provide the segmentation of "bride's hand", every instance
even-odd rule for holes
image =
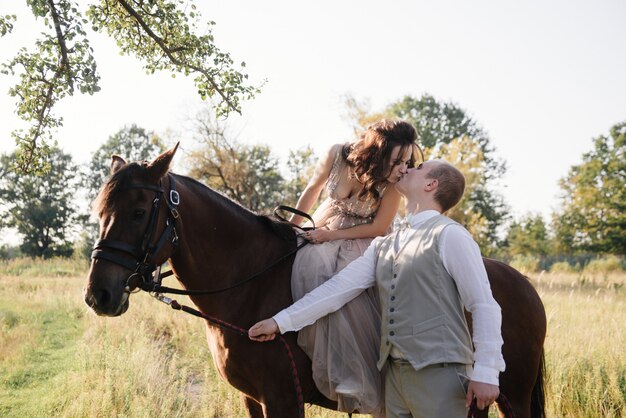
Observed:
[[[308,231],[302,235],[303,237],[310,242],[314,244],[318,244],[332,240],[332,231],[325,229],[315,229],[317,230]]]
[[[254,325],[249,329],[248,334],[250,339],[261,342],[273,340],[279,332],[278,325],[274,319],[270,318],[259,322]]]

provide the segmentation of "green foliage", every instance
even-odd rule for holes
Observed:
[[[196,134],[199,147],[189,152],[188,162],[190,167],[189,175],[226,195],[252,211],[269,214],[278,204],[295,204],[300,192],[304,187],[314,166],[313,155],[310,148],[290,152],[288,163],[289,177],[285,178],[281,173],[278,158],[273,155],[269,146],[260,144],[250,145],[229,138],[225,128],[216,120],[206,113],[202,113],[197,119]]]
[[[619,257],[612,255],[603,257],[592,260],[584,267],[583,272],[590,274],[600,274],[598,273],[606,274],[611,273],[618,272],[623,270],[622,265],[623,257]]]
[[[547,227],[541,215],[532,215],[528,214],[519,221],[514,221],[509,228],[505,242],[509,255],[513,256],[523,254],[532,254],[540,256],[547,256],[551,250],[551,241],[548,235]]]
[[[280,173],[278,160],[271,153],[271,149],[265,145],[247,145],[235,141],[229,142],[224,138],[220,143],[207,143],[206,147],[198,151],[191,152],[189,159],[191,168],[189,174],[194,178],[223,193],[227,196],[249,209],[256,212],[268,212],[280,202],[282,198],[281,192],[284,188],[285,182]]]
[[[71,243],[68,238],[68,234],[73,224],[79,219],[75,209],[74,197],[77,186],[76,168],[69,154],[64,154],[60,149],[53,149],[50,156],[50,170],[46,176],[38,176],[34,174],[23,175],[6,169],[12,165],[15,159],[15,154],[9,155],[3,155],[0,159],[0,165],[7,172],[0,180],[0,197],[5,204],[2,209],[2,216],[6,221],[7,226],[16,228],[18,232],[23,238],[20,248],[23,253],[28,256],[48,258],[57,255],[70,255],[72,251]]]
[[[13,246],[6,244],[2,244],[4,245],[0,245],[0,260],[6,260],[16,258],[21,256],[21,252],[18,246]]]
[[[12,32],[13,28],[13,23],[16,19],[16,15],[0,15],[0,37]]]
[[[284,191],[284,195],[282,199],[282,203],[295,207],[298,200],[302,192],[305,188],[312,176],[315,167],[316,159],[311,147],[308,146],[295,151],[290,150],[287,163],[288,173],[288,180]]]
[[[561,210],[554,214],[553,222],[559,249],[564,252],[588,252],[626,255],[626,122],[611,127],[609,136],[599,136],[593,140],[594,149],[583,155],[583,162],[571,168],[567,177],[561,181],[560,185],[563,192]]]
[[[501,195],[492,188],[490,183],[501,177],[505,170],[505,165],[494,158],[492,148],[487,134],[466,112],[455,103],[439,101],[426,93],[419,98],[408,96],[388,106],[385,113],[410,122],[417,128],[420,145],[429,150],[430,158],[441,158],[450,160],[448,148],[455,141],[464,138],[468,148],[475,148],[470,143],[476,144],[478,149],[469,152],[476,154],[479,150],[482,156],[479,164],[472,168],[475,174],[472,187],[466,191],[464,206],[475,214],[476,225],[466,224],[469,229],[481,230],[477,239],[485,256],[496,252],[499,242],[498,231],[508,217],[508,209]],[[470,175],[467,169],[463,174]],[[451,161],[455,165],[459,162]]]
[[[425,94],[418,98],[407,96],[387,107],[387,111],[394,116],[412,123],[418,131],[420,143],[426,148],[435,148],[441,144],[446,144],[459,137],[468,136],[479,143],[484,154],[488,155],[490,151],[489,139],[486,133],[474,120],[470,118],[464,110],[454,103],[438,101],[431,95]]]
[[[350,96],[345,99],[349,117],[356,129],[363,129],[373,122],[382,118],[399,118],[412,123],[418,131],[418,141],[424,149],[427,158],[442,158],[457,166],[465,175],[467,179],[465,197],[459,206],[448,214],[467,227],[476,239],[485,255],[491,256],[497,253],[499,245],[499,230],[507,219],[509,210],[502,196],[493,189],[494,183],[505,172],[505,165],[494,158],[492,148],[487,134],[464,110],[454,103],[439,101],[432,96],[425,94],[418,98],[407,96],[389,105],[381,112],[371,112],[366,109],[368,102],[359,102]]]
[[[18,98],[17,113],[29,126],[26,130],[18,129],[12,133],[17,145],[15,167],[23,173],[33,172],[42,173],[50,169],[49,156],[54,145],[53,136],[54,130],[62,125],[63,119],[51,112],[58,101],[76,92],[92,94],[100,90],[97,68],[87,34],[84,28],[90,22],[93,30],[105,32],[115,39],[122,53],[135,56],[143,61],[145,70],[150,73],[163,70],[193,76],[198,93],[203,99],[217,96],[216,109],[218,115],[226,115],[231,111],[240,112],[240,100],[252,98],[259,89],[246,85],[247,75],[238,70],[229,54],[218,50],[210,30],[214,22],[208,22],[203,34],[199,34],[200,17],[193,2],[186,0],[156,0],[147,2],[135,0],[93,0],[86,13],[78,9],[77,2],[70,0],[28,0],[34,17],[43,19],[43,31],[31,52],[22,47],[12,61],[2,66],[2,72],[17,77],[18,81],[8,94]],[[0,35],[11,32],[14,16],[5,16],[0,19]]]
[[[536,272],[540,270],[540,265],[541,259],[535,255],[529,254],[519,254],[514,256],[511,260],[509,264],[514,268],[518,270],[523,273],[527,273]]]
[[[18,77],[19,81],[8,93],[12,96],[18,98],[17,113],[29,126],[26,130],[19,129],[11,133],[18,147],[14,159],[15,168],[25,173],[32,171],[42,173],[51,169],[49,157],[55,144],[53,140],[53,130],[62,125],[62,118],[53,114],[52,109],[58,101],[69,95],[73,95],[76,89],[83,93],[93,94],[99,90],[96,64],[83,26],[88,22],[81,16],[74,1],[66,0],[54,2],[39,0],[32,0],[27,2],[36,18],[42,18],[46,30],[36,42],[34,52],[22,47],[16,56],[8,63],[2,65],[2,73]]]
[[[217,107],[218,115],[227,115],[231,110],[240,111],[240,98],[252,98],[258,89],[243,85],[248,76],[233,68],[234,63],[229,54],[221,51],[216,46],[209,27],[216,23],[208,21],[205,35],[196,35],[200,18],[195,5],[187,0],[155,0],[148,2],[132,0],[101,0],[99,4],[91,6],[87,14],[97,30],[104,30],[114,38],[123,53],[136,56],[144,61],[146,70],[149,74],[159,70],[177,71],[187,75],[193,75],[199,95],[204,99],[213,97],[217,94],[221,99]]]
[[[581,266],[573,266],[569,264],[569,263],[565,261],[560,261],[562,262],[557,262],[551,265],[549,269],[550,273],[573,273],[579,271],[580,267]]]
[[[90,201],[95,198],[99,190],[110,174],[111,156],[118,155],[124,158],[127,162],[150,160],[165,150],[165,145],[161,139],[155,134],[133,124],[123,128],[113,135],[93,153],[90,161],[83,185],[87,190]]]

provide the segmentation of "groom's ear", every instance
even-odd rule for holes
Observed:
[[[435,190],[438,186],[438,180],[433,178],[430,179],[429,178],[425,186],[425,190],[427,191],[431,191]]]

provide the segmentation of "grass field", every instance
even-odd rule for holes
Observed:
[[[245,415],[239,394],[216,376],[204,336],[202,320],[172,310],[144,294],[132,295],[130,311],[118,318],[99,318],[88,311],[81,298],[86,266],[76,261],[22,262],[0,262],[0,416],[15,417],[240,417]],[[546,343],[548,417],[626,417],[626,273],[608,275],[552,274],[530,275],[545,302],[549,325]],[[316,408],[307,408],[309,417],[338,417],[347,415]]]

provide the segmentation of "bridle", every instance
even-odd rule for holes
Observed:
[[[167,244],[171,243],[175,252],[178,246],[179,238],[176,228],[176,223],[179,218],[179,214],[177,208],[180,203],[180,197],[175,188],[174,177],[168,173],[169,187],[169,192],[164,199],[168,209],[165,227],[158,240],[151,246],[161,204],[165,194],[161,180],[158,186],[149,184],[131,184],[124,189],[138,189],[151,190],[155,192],[155,196],[153,200],[149,218],[140,246],[134,246],[124,242],[110,239],[100,239],[94,246],[91,256],[93,260],[102,259],[124,267],[133,273],[125,280],[125,291],[129,293],[150,284],[151,282],[160,284],[161,278],[161,264],[155,264],[154,256]]]
[[[129,293],[141,290],[148,292],[161,301],[165,301],[162,293],[169,293],[183,295],[205,295],[221,293],[238,287],[260,277],[264,274],[292,256],[309,242],[304,240],[293,249],[272,262],[261,270],[244,279],[233,284],[222,288],[205,290],[189,290],[170,288],[161,285],[162,279],[173,274],[172,270],[161,273],[162,264],[155,263],[154,256],[170,241],[175,251],[178,247],[179,238],[176,228],[176,222],[180,217],[177,208],[180,203],[180,197],[175,188],[174,177],[168,173],[170,188],[165,200],[169,210],[167,215],[166,226],[157,242],[150,246],[158,217],[161,201],[165,192],[161,181],[158,186],[149,184],[131,184],[123,189],[143,189],[155,191],[155,197],[153,201],[149,220],[140,246],[136,247],[121,241],[107,239],[103,239],[96,242],[91,255],[92,259],[103,259],[124,267],[133,273],[125,280],[125,292]],[[274,215],[282,221],[289,222],[279,212],[284,211],[291,212],[308,219],[313,226],[305,227],[293,226],[304,231],[315,229],[315,224],[310,215],[291,207],[280,205],[274,209]],[[124,252],[124,256],[117,253]]]

